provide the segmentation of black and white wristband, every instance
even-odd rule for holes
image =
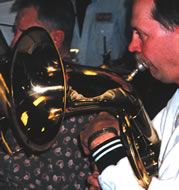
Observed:
[[[121,159],[126,156],[126,152],[124,147],[122,144],[119,136],[116,136],[106,141],[94,148],[91,152],[91,156],[93,160],[97,166],[98,169],[100,173],[108,166],[117,164],[117,162]]]

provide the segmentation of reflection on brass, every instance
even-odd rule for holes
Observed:
[[[42,128],[41,131],[42,133],[45,132],[45,128]]]
[[[7,151],[10,155],[13,155],[13,153],[9,145],[8,144],[8,143],[5,138],[3,132],[1,131],[0,133],[1,137],[0,137],[3,145],[4,145]]]
[[[85,70],[84,73],[86,75],[92,76],[96,76],[97,74],[97,73],[90,70]]]
[[[47,70],[48,75],[52,77],[53,75],[54,77],[54,72],[58,71],[57,70],[57,69],[51,66],[49,66],[48,65]]]
[[[59,116],[63,111],[61,108],[59,109],[52,108],[49,113],[48,119],[51,120],[57,120],[57,119]]]
[[[47,87],[39,86],[40,85],[33,86],[32,84],[33,88],[33,92],[40,94],[42,94],[49,91],[55,91],[53,90],[63,91],[64,89],[64,87],[60,85]]]
[[[118,93],[122,93],[125,97],[126,96],[125,92],[120,88],[115,88],[117,89],[110,89],[106,91],[102,94],[98,96],[92,97],[86,97],[81,94],[80,94],[76,91],[72,89],[70,89],[70,95],[69,95],[72,101],[90,102],[94,102],[98,101],[100,102],[106,100],[108,100],[112,101],[116,99],[118,94]]]
[[[6,129],[12,127],[14,132],[16,130],[16,137],[21,141],[21,145],[25,150],[26,148],[33,154],[43,152],[50,148],[54,141],[58,133],[60,127],[59,123],[63,116],[63,112],[65,108],[66,92],[66,85],[64,81],[65,77],[64,70],[60,57],[52,40],[47,31],[42,28],[36,27],[32,27],[23,33],[17,42],[15,49],[13,50],[13,54],[6,54],[11,57],[6,58],[12,62],[10,63],[1,63],[2,68],[0,68],[0,109],[1,113],[0,124],[0,132],[2,132],[1,139],[3,140],[5,135],[4,127]],[[10,152],[8,142],[4,140],[3,145],[9,154]],[[13,154],[18,151],[12,150]]]
[[[23,112],[21,116],[21,120],[24,126],[27,126],[28,120],[28,113],[27,112]]]
[[[33,101],[33,105],[36,106],[37,106],[42,102],[47,99],[43,96],[41,96],[39,97]]]
[[[41,28],[37,27],[32,27],[23,33],[18,42],[11,58],[12,62],[9,67],[5,69],[6,72],[0,72],[0,108],[2,117],[0,120],[2,122],[2,118],[6,118],[8,125],[1,124],[4,126],[0,128],[2,144],[10,155],[16,151],[11,150],[10,146],[5,138],[4,128],[11,127],[16,131],[18,137],[22,143],[22,148],[27,149],[33,154],[43,152],[47,150],[51,147],[59,133],[61,122],[70,116],[79,114],[92,113],[103,111],[109,112],[116,118],[119,124],[120,133],[121,137],[121,141],[126,149],[127,155],[136,176],[144,188],[147,188],[151,180],[151,176],[157,176],[157,162],[160,143],[158,136],[153,128],[141,101],[137,96],[133,88],[129,83],[139,71],[145,70],[141,63],[137,67],[125,80],[123,74],[120,75],[106,69],[82,66],[68,62],[63,62],[48,32]]]
[[[9,99],[8,98],[9,90],[5,80],[2,74],[0,72],[0,110],[4,110],[5,113],[9,112],[8,111],[7,107],[11,106],[10,105]]]

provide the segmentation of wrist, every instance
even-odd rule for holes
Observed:
[[[121,158],[126,157],[126,151],[122,144],[119,136],[115,136],[107,140],[102,143],[99,144],[101,145],[96,146],[92,151],[91,149],[91,154],[90,154],[92,159],[96,165],[100,173],[108,166],[111,165],[115,165]]]
[[[89,135],[88,142],[88,146],[90,150],[94,149],[97,146],[109,139],[113,137],[118,136],[118,134],[117,130],[113,127],[106,127],[108,128],[103,128],[99,130],[94,132],[90,137]]]
[[[111,132],[109,132],[104,134],[103,134],[98,137],[91,142],[89,149],[92,150],[95,148],[99,145],[112,138],[116,136],[117,135]]]

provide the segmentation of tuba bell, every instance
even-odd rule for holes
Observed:
[[[36,153],[40,153],[49,149],[55,141],[58,136],[61,122],[68,117],[86,113],[95,113],[105,111],[113,115],[118,120],[122,142],[126,150],[130,162],[135,174],[140,181],[143,187],[148,187],[152,176],[156,176],[158,169],[157,163],[160,144],[158,137],[152,126],[149,118],[141,101],[138,97],[135,91],[129,83],[138,71],[144,69],[140,66],[133,72],[126,79],[117,73],[103,68],[88,67],[75,64],[68,61],[62,61],[60,56],[54,44],[47,31],[38,27],[32,27],[24,32],[19,39],[12,53],[10,60],[6,64],[2,63],[4,69],[0,69],[0,103],[1,107],[0,112],[1,116],[0,123],[1,143],[10,154],[14,154],[6,139],[6,131],[11,128],[20,145],[26,150]]]

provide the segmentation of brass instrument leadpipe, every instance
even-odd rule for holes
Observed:
[[[137,65],[137,67],[127,76],[126,81],[128,81],[128,82],[133,80],[133,79],[139,71],[144,71],[146,68],[145,64],[141,62],[138,62]]]

